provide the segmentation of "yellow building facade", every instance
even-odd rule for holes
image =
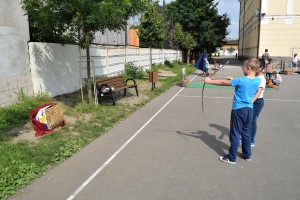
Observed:
[[[282,60],[286,61],[288,66],[294,53],[298,53],[300,56],[300,0],[240,0],[239,36],[239,57],[244,58],[254,58],[252,57],[260,58],[266,49],[268,49],[271,57],[278,62]]]

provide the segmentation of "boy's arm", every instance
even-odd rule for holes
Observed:
[[[253,104],[259,96],[263,90],[262,86],[261,88],[260,86],[257,91],[252,100]]]
[[[230,80],[219,79],[217,80],[212,80],[210,77],[206,77],[205,80],[206,83],[211,84],[225,86],[231,86]]]

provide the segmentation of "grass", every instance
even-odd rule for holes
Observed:
[[[54,99],[49,97],[45,94],[40,94],[35,97],[26,97],[20,92],[20,100],[16,103],[8,107],[0,108],[0,199],[5,199],[17,193],[32,181],[42,175],[52,166],[62,162],[68,158],[95,139],[110,130],[115,124],[126,118],[138,109],[142,107],[154,98],[160,95],[173,85],[182,80],[181,73],[182,64],[167,63],[169,65],[159,65],[153,66],[153,69],[159,69],[171,71],[178,74],[177,76],[159,80],[160,83],[153,92],[148,80],[137,80],[139,86],[146,85],[145,89],[139,87],[139,94],[147,97],[136,104],[131,106],[119,104],[117,100],[117,106],[111,106],[111,104],[102,104],[99,106],[90,105],[81,103],[80,94],[79,92],[58,97]],[[62,103],[65,115],[70,116],[77,120],[74,124],[70,123],[50,134],[45,135],[39,139],[37,143],[26,141],[20,141],[12,144],[11,140],[19,135],[9,133],[9,130],[16,126],[20,126],[29,122],[29,114],[31,110],[38,106],[53,101],[58,101]],[[195,70],[193,66],[187,66],[187,75]]]

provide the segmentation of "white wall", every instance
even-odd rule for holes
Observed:
[[[85,50],[80,50],[77,45],[66,45],[43,43],[28,43],[30,39],[28,21],[27,16],[25,15],[19,0],[0,0],[0,97],[0,106],[8,105],[16,101],[21,88],[25,94],[30,96],[36,94],[40,91],[46,91],[52,96],[73,92],[80,89],[80,73],[86,77],[85,59]],[[91,53],[93,62],[93,66],[96,70],[96,75],[113,75],[123,71],[126,62],[133,62],[138,66],[149,68],[149,49],[145,48],[140,49],[138,48],[110,47],[96,46],[91,48]],[[172,61],[176,59],[181,59],[181,52],[177,52],[173,50],[163,50],[153,49],[153,63],[164,62],[164,60]],[[120,44],[125,44],[125,31],[118,31],[121,33],[115,33],[109,32],[105,35],[97,35],[94,42]]]
[[[80,89],[80,85],[79,66],[80,50],[77,45],[65,45],[49,43],[29,43],[30,62],[31,74],[33,83],[34,93],[36,94],[40,91],[44,91],[48,92],[50,96],[55,96],[63,94],[72,92]]]
[[[86,49],[81,49],[76,45],[65,45],[49,43],[29,43],[30,65],[34,91],[36,94],[40,91],[47,91],[51,97],[76,91],[80,89],[80,77],[84,78],[87,77],[86,66]],[[131,62],[146,69],[149,69],[149,49],[147,48],[114,47],[92,46],[90,49],[91,60],[92,60],[91,66],[92,76],[98,76],[105,75],[112,76],[120,73],[124,71],[124,67],[127,62]],[[180,51],[172,50],[153,49],[152,51],[153,63],[162,63],[166,60],[173,61],[177,59],[181,60],[182,56]]]
[[[0,0],[0,69],[0,106],[9,105],[17,99],[17,94],[22,87],[24,94],[30,95],[33,93],[31,80],[30,73],[27,42],[29,41],[29,30],[27,18],[24,14],[20,4],[20,0]]]

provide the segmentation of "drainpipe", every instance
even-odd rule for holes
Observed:
[[[260,0],[259,3],[259,11],[258,26],[258,34],[257,49],[257,58],[259,58],[259,52],[260,40],[260,36],[261,22],[261,10],[262,0]]]
[[[244,44],[245,30],[245,10],[246,0],[243,0],[244,4],[244,10],[243,25],[243,34],[242,49],[242,57],[244,60]]]
[[[239,26],[238,31],[239,29],[239,34],[238,37],[239,35],[238,40],[238,46],[239,48],[240,38],[240,20],[239,22]],[[239,15],[241,15],[241,0],[238,0],[240,4],[240,8]],[[240,57],[240,52],[238,47],[238,60]]]

